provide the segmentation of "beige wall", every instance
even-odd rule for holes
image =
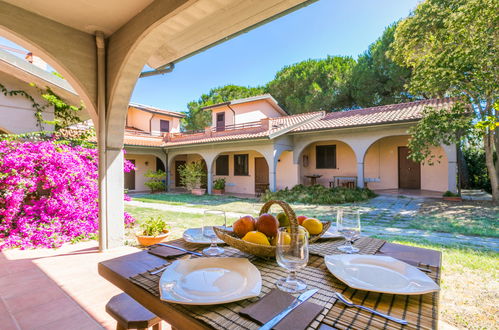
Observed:
[[[166,120],[170,121],[170,132],[174,133],[176,132],[180,132],[180,119],[178,118],[165,115],[158,114],[154,114],[144,111],[139,110],[129,106],[127,116],[127,126],[133,127],[137,128],[146,132],[150,132],[154,134],[160,134],[160,120]]]
[[[135,191],[149,191],[148,187],[143,184],[149,180],[149,179],[144,176],[146,172],[150,170],[155,171],[156,169],[156,156],[150,155],[143,155],[131,154],[125,153],[125,159],[131,160],[135,160],[135,164],[136,168],[135,173]]]
[[[2,93],[0,93],[0,130],[14,134],[19,134],[37,131],[40,131],[35,116],[35,110],[32,105],[32,102],[28,100],[23,96],[19,95],[15,96],[6,96]],[[8,90],[22,90],[26,92],[36,100],[40,104],[46,104],[46,102],[42,99],[38,90],[27,83],[19,80],[5,73],[1,72],[0,75],[0,83],[5,86]],[[52,107],[43,111],[43,118],[46,120],[53,120],[54,116]],[[43,124],[45,130],[53,130],[53,125]]]
[[[231,105],[231,107],[235,113],[235,119],[234,114],[227,105],[219,108],[212,109],[212,125],[215,126],[216,124],[216,114],[221,112],[225,112],[225,125],[234,125],[234,118],[236,124],[240,124],[250,122],[260,121],[261,119],[278,117],[283,116],[270,104],[264,100],[258,100],[256,101],[240,104]]]
[[[346,144],[340,141],[330,140],[332,141],[325,141],[312,144],[305,148],[300,157],[300,183],[305,184],[309,184],[311,180],[305,177],[307,175],[312,175],[316,174],[323,176],[317,179],[317,183],[322,185],[329,186],[329,182],[333,179],[334,176],[357,176],[356,159],[353,149]],[[316,145],[336,145],[336,169],[316,169]],[[309,162],[307,167],[304,166],[303,161],[303,155],[308,155]]]
[[[178,155],[173,158],[170,164],[169,173],[170,171],[170,188],[175,188],[175,161],[185,161],[188,163],[200,161],[205,160],[198,154],[188,154],[184,155]]]
[[[281,155],[277,164],[276,173],[276,189],[279,190],[287,188],[291,188],[300,183],[301,180],[299,174],[300,169],[298,164],[293,164],[293,152],[289,151],[284,151]]]
[[[218,178],[226,178],[226,186],[225,191],[228,193],[255,194],[255,158],[263,157],[261,154],[255,151],[243,151],[239,152],[222,153],[221,155],[229,155],[229,176],[219,176],[215,175],[216,171],[216,163],[214,164],[213,169],[213,177],[215,181]],[[234,154],[248,154],[248,176],[234,176]]]
[[[374,143],[368,150],[365,156],[364,163],[365,168],[364,173],[365,178],[379,178],[380,182],[369,182],[367,186],[371,189],[398,189],[398,146],[407,146],[408,136],[397,136],[384,138]],[[442,191],[446,191],[448,186],[448,174],[447,158],[444,151],[440,146],[431,150],[438,155],[442,155],[440,162],[432,166],[426,165],[421,165],[421,189],[425,190]]]

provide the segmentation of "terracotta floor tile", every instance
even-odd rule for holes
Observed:
[[[83,313],[81,313],[77,315],[72,315],[47,324],[36,327],[36,330],[101,330],[105,328],[89,316]]]
[[[10,315],[6,314],[7,315],[1,315],[0,313],[0,329],[5,330],[18,330],[20,329]]]
[[[67,297],[63,290],[56,286],[48,285],[50,286],[46,286],[30,290],[22,294],[12,295],[8,297],[4,297],[4,301],[8,308],[10,312],[15,313],[24,309],[36,306],[40,306],[53,300],[59,299]]]

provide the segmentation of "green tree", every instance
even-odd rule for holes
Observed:
[[[494,200],[499,203],[499,163],[495,155],[499,147],[498,99],[499,47],[499,35],[498,31],[499,21],[499,2],[495,0],[427,0],[419,5],[408,18],[400,22],[396,29],[393,50],[389,53],[398,64],[412,68],[412,75],[409,87],[411,92],[415,94],[423,93],[430,96],[456,96],[464,98],[467,103],[471,104],[475,122],[474,132],[481,137]],[[443,121],[435,121],[434,127],[427,126],[426,133],[430,130],[444,132]],[[429,139],[426,143],[419,143],[422,148],[410,152],[417,153],[437,141]],[[420,133],[421,141],[425,141],[426,135]],[[463,107],[458,102],[457,107]]]
[[[404,66],[395,63],[387,54],[394,40],[394,36],[397,23],[394,23],[385,29],[381,37],[371,44],[366,52],[360,55],[355,66],[352,71],[352,75],[350,79],[350,89],[355,105],[363,107],[367,107],[398,103],[409,101],[415,97],[408,93],[406,86],[410,80],[411,74],[411,70]]]
[[[356,62],[351,57],[329,56],[324,59],[311,59],[304,61],[285,67],[278,72],[273,80],[269,82],[267,87],[270,94],[276,98],[280,105],[290,113],[294,114],[321,110],[330,111],[341,110],[352,107],[352,101],[347,84],[352,69]]]
[[[201,110],[202,108],[211,105],[229,101],[236,99],[249,97],[259,95],[265,93],[265,89],[262,87],[248,87],[233,85],[227,85],[225,86],[211,89],[207,94],[204,94],[196,101],[189,102],[187,106],[188,108],[187,116],[182,120],[183,128],[187,130],[192,130],[203,129],[211,124],[211,116],[210,112]]]

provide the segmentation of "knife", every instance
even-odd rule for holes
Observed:
[[[161,243],[156,244],[159,245],[175,249],[188,253],[198,256],[202,257],[203,255],[203,254],[196,252],[187,250],[183,248],[177,246]]]
[[[295,299],[294,299],[292,303],[282,311],[269,321],[263,325],[260,329],[261,330],[270,330],[276,325],[292,311],[308,299],[312,297],[314,294],[318,292],[318,289],[313,289],[305,292]]]

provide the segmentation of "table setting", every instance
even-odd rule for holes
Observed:
[[[422,254],[419,261],[413,248],[404,249],[376,238],[361,236],[359,212],[343,208],[338,211],[335,227],[329,222],[297,216],[289,205],[281,201],[270,201],[262,207],[260,215],[253,224],[247,219],[240,219],[228,228],[224,211],[208,211],[203,227],[186,230],[182,239],[161,243],[150,247],[147,253],[162,258],[164,262],[160,265],[129,276],[127,280],[187,317],[200,321],[208,327],[219,329],[303,329],[391,328],[396,329],[436,327],[440,270],[440,260],[432,251]],[[280,205],[286,216],[272,216],[267,213],[272,205]]]

